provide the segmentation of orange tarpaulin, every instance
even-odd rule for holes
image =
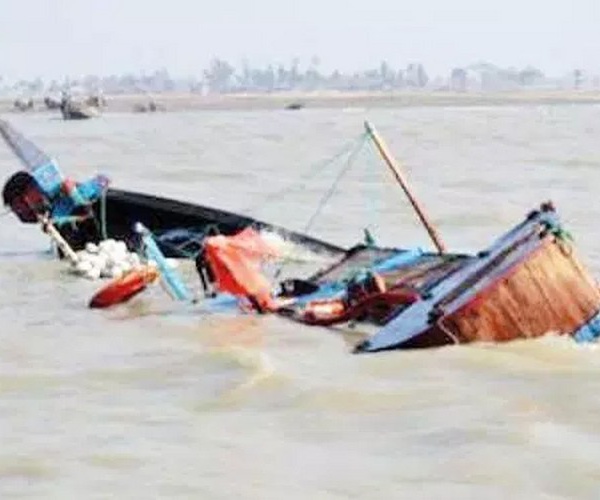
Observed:
[[[205,255],[214,275],[215,285],[218,291],[232,294],[238,296],[252,298],[261,308],[269,310],[273,308],[274,304],[271,294],[271,284],[260,271],[260,264],[266,260],[275,258],[280,255],[278,249],[263,238],[260,233],[253,229],[247,228],[233,236],[227,236],[219,235],[205,239]]]

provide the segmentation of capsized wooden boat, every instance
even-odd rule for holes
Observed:
[[[241,242],[232,237],[229,252],[221,262],[209,259],[219,290],[250,298],[253,305],[309,325],[349,327],[357,334],[361,332],[370,336],[356,347],[356,352],[371,352],[395,349],[423,348],[474,342],[499,342],[538,337],[548,333],[567,334],[580,341],[588,341],[600,336],[600,291],[596,282],[578,258],[573,242],[562,226],[553,205],[547,202],[537,210],[529,214],[524,221],[498,239],[488,248],[476,255],[426,252],[419,250],[386,249],[363,245],[353,248],[334,264],[306,279],[291,279],[280,283],[278,292],[271,301],[257,295],[255,283],[259,279],[253,257],[244,257]],[[235,288],[226,284],[236,278]],[[226,272],[218,271],[225,266]]]
[[[55,161],[11,126],[8,122],[0,120],[0,134],[8,145],[26,167],[27,172],[18,172],[8,179],[3,190],[4,204],[10,206],[24,223],[37,223],[37,215],[27,210],[28,198],[36,199],[36,205],[48,211],[53,222],[63,237],[74,250],[82,249],[87,243],[109,238],[127,241],[132,249],[137,246],[137,237],[133,229],[134,224],[140,222],[153,233],[162,252],[168,257],[180,258],[195,257],[206,234],[234,234],[247,227],[278,233],[285,239],[308,247],[317,252],[339,255],[344,251],[338,246],[246,216],[205,206],[137,192],[110,188],[107,178],[100,176],[84,182],[74,182],[63,176]]]
[[[590,340],[600,336],[600,291],[597,283],[579,259],[569,235],[563,228],[553,205],[547,202],[528,215],[525,220],[477,255],[461,255],[449,253],[409,187],[403,175],[384,144],[371,126],[366,124],[376,146],[409,199],[437,249],[435,253],[412,250],[381,249],[367,246],[357,247],[346,253],[339,262],[307,279],[284,282],[273,301],[254,301],[272,311],[305,323],[324,326],[350,324],[356,329],[366,326],[375,327],[375,332],[356,348],[356,352],[371,352],[395,349],[421,348],[481,341],[499,342],[540,336],[547,333],[568,334],[579,340]],[[243,260],[232,265],[243,265]]]

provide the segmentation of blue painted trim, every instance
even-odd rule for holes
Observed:
[[[170,268],[164,256],[158,247],[149,230],[140,223],[136,223],[134,230],[140,234],[144,245],[144,252],[147,258],[156,262],[161,275],[161,278],[177,300],[184,301],[191,301],[192,297],[182,280],[177,272]]]
[[[582,326],[574,332],[573,337],[577,342],[591,342],[597,340],[600,336],[600,310],[591,320]]]
[[[63,180],[63,176],[59,169],[57,164],[53,161],[42,165],[41,165],[33,169],[32,174],[41,190],[49,197],[52,198],[60,193],[61,186]]]
[[[381,273],[397,269],[402,266],[411,264],[421,258],[424,253],[422,249],[418,248],[400,252],[382,260],[374,264],[372,268],[362,270],[365,275],[370,271]],[[318,290],[310,294],[298,297],[295,302],[296,305],[304,305],[316,300],[331,300],[343,297],[346,293],[347,286],[346,282],[336,281],[323,283]],[[357,277],[359,281],[362,274],[359,273]]]
[[[412,264],[425,254],[422,249],[418,248],[401,252],[375,264],[373,267],[373,272],[385,272],[397,269],[402,266]]]
[[[199,309],[204,312],[214,313],[223,312],[240,312],[239,297],[237,297],[227,293],[220,293],[214,297],[202,299],[202,300],[198,302]]]

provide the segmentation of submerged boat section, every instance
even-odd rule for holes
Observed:
[[[77,182],[63,175],[56,161],[11,126],[8,122],[0,120],[0,135],[25,167],[24,171],[16,172],[6,182],[3,189],[3,200],[24,223],[37,223],[38,217],[48,215],[66,242],[75,250],[83,249],[87,243],[110,239],[124,240],[132,250],[138,246],[138,237],[133,229],[136,223],[141,223],[152,232],[160,249],[166,257],[183,258],[194,258],[198,253],[206,236],[216,234],[233,235],[248,227],[276,233],[288,241],[305,246],[313,251],[337,256],[342,254],[344,249],[324,241],[243,215],[205,206],[132,191],[110,188],[108,178],[101,176],[82,182]]]
[[[478,341],[500,342],[522,338],[538,337],[547,333],[570,334],[581,340],[594,338],[600,330],[597,319],[600,309],[600,291],[596,282],[579,260],[571,240],[562,227],[553,206],[545,203],[539,210],[530,214],[525,221],[499,239],[487,250],[470,259],[430,290],[426,296],[392,318],[380,331],[357,347],[357,352],[371,352],[390,349],[419,348]]]
[[[248,227],[252,227],[258,230],[274,232],[290,242],[303,245],[315,251],[338,255],[344,252],[342,248],[324,241],[249,217],[218,209],[191,203],[135,192],[109,188],[104,197],[97,200],[91,208],[100,224],[100,230],[113,239],[129,239],[133,236],[132,227],[137,222],[141,223],[153,233],[161,250],[167,257],[184,258],[194,258],[200,250],[203,240],[206,236],[219,234],[233,235]],[[102,237],[97,233],[96,238]]]

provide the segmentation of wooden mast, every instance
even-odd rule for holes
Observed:
[[[365,121],[365,128],[370,137],[373,141],[383,159],[408,198],[411,204],[428,233],[436,248],[441,254],[446,252],[446,248],[436,230],[430,222],[419,203],[413,194],[399,166],[392,156],[387,147],[373,126],[367,121]]]

